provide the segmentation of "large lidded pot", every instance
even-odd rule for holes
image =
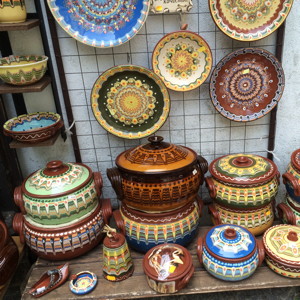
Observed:
[[[176,209],[182,207],[193,200],[196,196],[200,186],[203,182],[208,165],[206,160],[192,150],[186,147],[163,142],[163,138],[159,136],[153,136],[147,139],[150,143],[122,152],[116,159],[117,168],[108,169],[107,174],[118,197],[118,199],[130,207],[138,210],[150,212],[163,212]]]
[[[245,154],[239,154],[235,155],[228,155],[215,159],[209,166],[209,170],[212,176],[205,179],[211,198],[223,205],[228,205],[232,207],[242,208],[257,207],[270,203],[275,197],[277,193],[279,184],[279,173],[276,165],[271,160],[257,155]]]
[[[237,281],[245,279],[252,275],[264,259],[264,249],[261,241],[257,241],[251,233],[247,229],[235,225],[225,224],[213,227],[209,230],[204,238],[200,237],[198,240],[197,253],[200,263],[202,263],[208,272],[215,277],[227,281]]]
[[[93,172],[88,166],[77,163],[63,163],[60,161],[52,161],[47,163],[46,167],[31,174],[23,183],[23,184],[15,189],[14,196],[15,203],[19,206],[23,214],[27,214],[34,222],[46,225],[59,225],[74,221],[95,209],[98,203],[98,195],[100,198],[102,186],[102,179],[99,172]]]
[[[263,241],[265,249],[266,257],[265,259],[267,264],[272,270],[281,275],[286,277],[293,278],[300,278],[300,228],[296,226],[290,225],[284,225],[280,224],[272,227],[266,231],[263,237]]]

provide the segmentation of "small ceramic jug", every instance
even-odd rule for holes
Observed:
[[[132,275],[134,270],[134,266],[132,260],[128,246],[124,235],[115,231],[117,230],[106,225],[103,230],[107,235],[103,243],[103,272],[104,278],[110,281],[121,281],[126,279]]]
[[[0,23],[18,23],[23,22],[26,20],[27,14],[24,0],[0,0]]]

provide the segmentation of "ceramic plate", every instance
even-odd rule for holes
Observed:
[[[267,36],[276,30],[283,22],[287,16],[292,6],[293,0],[231,0],[227,1],[223,0],[209,0],[209,5],[212,16],[219,29],[232,38],[237,40],[248,41],[258,40]]]
[[[244,48],[231,53],[222,59],[215,68],[211,77],[210,86],[210,93],[211,99],[217,111],[227,118],[234,121],[252,121],[262,117],[268,113],[276,106],[282,95],[284,88],[284,73],[281,64],[272,54],[265,50],[256,48]]]
[[[168,116],[170,108],[170,101],[167,89],[161,79],[151,71],[143,67],[128,65],[124,65],[111,68],[103,73],[96,81],[93,87],[91,95],[91,103],[94,114],[98,122],[109,132],[117,136],[130,139],[136,139],[144,137],[154,133],[163,125]]]
[[[201,85],[205,81],[209,74],[212,66],[212,57],[210,49],[207,43],[198,34],[187,31],[177,31],[169,34],[163,37],[158,43],[153,51],[152,62],[154,72],[162,79],[168,88],[177,91],[186,91],[194,89]]]
[[[93,273],[88,271],[84,271],[79,273],[78,273],[74,276],[73,274],[74,279],[71,279],[69,286],[71,291],[75,294],[78,295],[83,295],[88,293],[92,291],[95,287],[97,283],[97,278],[96,274]]]
[[[47,0],[50,9],[56,20],[59,24],[70,36],[83,43],[91,46],[104,48],[118,46],[128,41],[140,30],[144,23],[148,14],[150,6],[149,0],[121,0],[123,1],[114,0]]]

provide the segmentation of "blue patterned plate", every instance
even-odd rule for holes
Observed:
[[[58,23],[70,36],[83,43],[91,46],[103,48],[118,46],[128,41],[141,29],[148,15],[150,4],[150,0],[93,0],[47,0],[51,12]]]
[[[69,285],[71,291],[75,294],[79,295],[83,295],[88,293],[92,291],[95,287],[97,283],[97,278],[96,274],[93,273],[88,271],[82,271],[84,272],[80,272],[75,275],[73,275]]]

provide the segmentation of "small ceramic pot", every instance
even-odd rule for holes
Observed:
[[[100,172],[93,172],[87,165],[76,163],[63,163],[60,161],[52,161],[47,163],[46,167],[31,174],[24,180],[23,184],[15,189],[14,194],[15,203],[20,207],[22,213],[27,215],[35,222],[44,225],[60,225],[75,221],[79,218],[94,210],[98,203],[98,195],[100,198],[102,186],[102,178]]]
[[[153,136],[147,139],[150,143],[133,148],[121,153],[116,159],[117,168],[107,169],[107,175],[118,197],[118,199],[131,208],[147,212],[161,212],[170,211],[184,206],[195,198],[204,179],[204,175],[207,171],[207,161],[192,150],[186,147],[163,142],[163,138],[158,136]]]
[[[16,23],[23,22],[26,20],[27,14],[24,0],[1,0],[0,3],[0,23]]]
[[[286,197],[285,202],[281,203],[277,205],[278,216],[284,223],[293,225],[300,226],[300,209],[299,204],[291,199],[287,193]]]
[[[274,219],[274,212],[273,203],[270,203],[261,207],[249,209],[242,210],[229,208],[225,206],[215,203],[210,205],[209,205],[208,209],[211,214],[214,225],[226,224],[230,224],[242,226],[250,231],[253,235],[259,235],[263,233],[267,229],[272,226]]]
[[[283,179],[283,183],[285,184],[287,192],[292,199],[300,204],[300,149],[296,149],[292,154],[291,157],[291,161],[288,166],[287,171],[282,175]]]
[[[27,246],[39,257],[50,260],[67,260],[81,255],[87,252],[99,244],[104,235],[102,231],[105,224],[107,224],[112,213],[111,203],[109,199],[104,199],[102,205],[99,204],[94,211],[82,219],[63,226],[43,226],[32,221],[28,216],[24,216],[20,213],[16,214],[13,221],[13,228],[20,236],[21,242],[26,242]]]
[[[224,224],[213,227],[207,233],[204,238],[200,237],[198,240],[197,249],[197,253],[200,263],[202,263],[208,272],[215,277],[227,281],[237,281],[245,279],[252,275],[254,273],[258,266],[260,266],[264,259],[264,251],[263,244],[255,239],[253,235],[246,229],[240,226]]]
[[[164,245],[159,245],[149,250],[145,255],[143,261],[143,268],[146,275],[149,286],[158,293],[173,293],[177,292],[186,286],[194,273],[194,268],[191,255],[188,250],[181,246],[176,244],[162,244]]]
[[[131,209],[127,206],[123,204],[119,211],[114,211],[114,215],[117,225],[125,236],[130,247],[140,252],[145,252],[157,245],[165,243],[175,243],[183,245],[187,245],[195,237],[198,226],[203,204],[202,200],[198,196],[198,200],[186,205],[182,208],[174,211],[163,213],[146,213]]]
[[[282,225],[277,225],[270,228],[264,233],[263,240],[266,255],[265,260],[267,264],[272,270],[281,275],[286,277],[293,278],[300,278],[300,228],[296,226],[290,225],[284,225],[280,224]]]
[[[271,202],[275,197],[277,193],[279,184],[279,173],[276,165],[270,159],[255,155],[238,154],[236,155],[228,155],[215,159],[209,166],[209,170],[212,176],[205,179],[211,198],[217,201],[221,204],[241,209],[261,206]]]

